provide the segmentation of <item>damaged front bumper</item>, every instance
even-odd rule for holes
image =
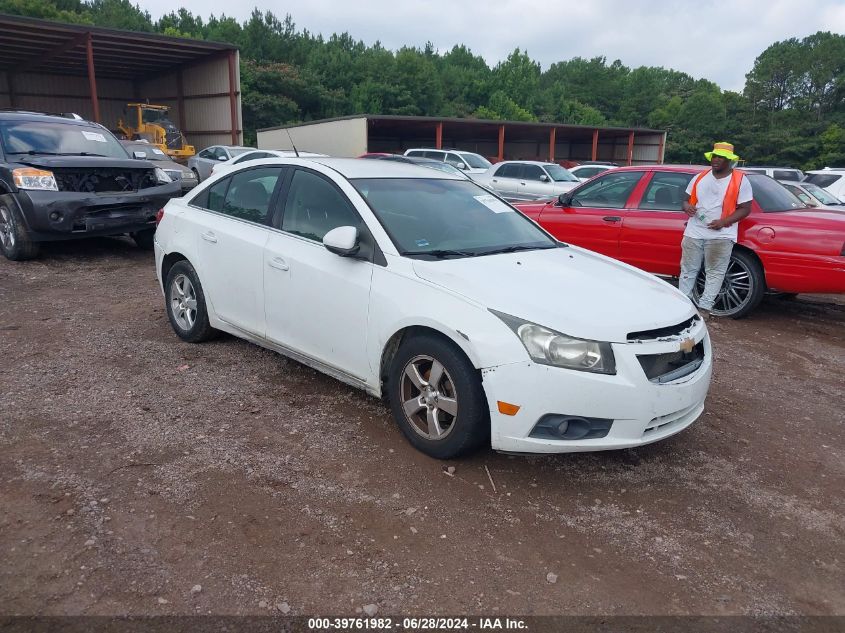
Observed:
[[[21,214],[34,241],[48,241],[131,233],[155,228],[155,214],[172,198],[182,195],[181,183],[177,181],[136,191],[115,193],[90,193],[20,190],[14,196],[20,207]]]

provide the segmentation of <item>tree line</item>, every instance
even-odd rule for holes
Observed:
[[[346,33],[324,36],[297,29],[290,14],[280,20],[272,12],[255,9],[246,21],[214,15],[206,19],[182,8],[153,21],[149,13],[127,0],[0,0],[0,13],[231,43],[240,49],[243,117],[246,143],[254,143],[256,128],[362,113],[460,117],[667,129],[666,162],[702,163],[702,152],[715,140],[731,140],[749,163],[797,167],[806,169],[845,164],[845,35],[826,32],[773,43],[756,58],[742,92],[723,91],[716,83],[663,67],[628,68],[619,60],[573,58],[552,64],[546,71],[520,48],[492,68],[463,44],[441,53],[429,43],[422,48],[404,47],[393,52],[377,42],[370,46]]]

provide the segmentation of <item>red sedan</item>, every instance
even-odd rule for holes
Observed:
[[[680,209],[690,179],[707,168],[691,166],[636,166],[615,169],[598,176],[553,201],[536,203],[521,203],[514,205],[560,240],[615,258],[652,273],[677,277],[680,273],[681,239],[688,218]],[[713,311],[716,315],[743,317],[757,306],[765,293],[845,293],[845,213],[831,209],[809,208],[773,179],[766,176],[748,174],[754,193],[751,214],[740,223],[738,238],[723,286]],[[703,275],[699,280],[696,295],[703,290]]]

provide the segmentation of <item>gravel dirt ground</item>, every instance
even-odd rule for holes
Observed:
[[[842,297],[799,297],[793,301],[769,301],[746,320],[723,322],[712,331],[717,366],[705,414],[694,426],[665,442],[635,450],[542,457],[507,456],[488,450],[448,464],[425,457],[406,443],[381,402],[290,360],[229,336],[201,345],[184,344],[171,332],[149,254],[135,249],[127,238],[48,245],[39,260],[17,264],[0,259],[0,598],[1,614],[355,614],[365,607],[382,615],[543,614],[845,614],[845,446],[843,442],[845,366],[845,302]]]

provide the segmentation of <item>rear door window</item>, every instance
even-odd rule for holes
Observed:
[[[800,181],[800,173],[795,170],[774,170],[773,177],[777,180],[781,180]]]
[[[276,185],[282,171],[280,167],[263,167],[254,169],[248,169],[232,176],[221,210],[225,215],[252,222],[265,224],[268,218],[271,199],[276,188]]]
[[[450,152],[445,155],[445,162],[457,167],[459,166],[466,166],[464,161],[461,157],[454,153]]]
[[[439,151],[426,151],[413,155],[420,155],[426,158],[437,160],[443,163],[444,157],[444,153]]]
[[[503,165],[496,171],[495,176],[502,178],[513,178],[515,179],[520,177],[521,167],[519,164],[508,163],[508,164]]]
[[[655,172],[643,195],[639,205],[639,209],[650,210],[681,211],[686,189],[694,174],[666,172]]]

